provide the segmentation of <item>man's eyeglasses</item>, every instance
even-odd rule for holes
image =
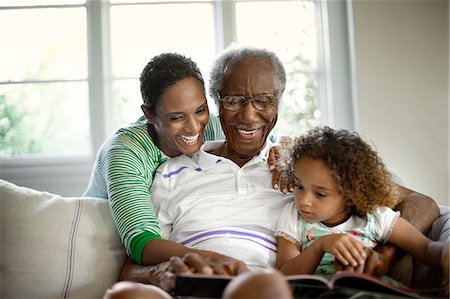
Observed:
[[[250,101],[254,108],[260,111],[264,111],[270,108],[275,106],[277,99],[275,95],[269,94],[262,94],[251,97],[239,96],[238,95],[234,96],[226,96],[221,98],[219,93],[219,98],[224,108],[231,111],[239,111],[243,109]]]

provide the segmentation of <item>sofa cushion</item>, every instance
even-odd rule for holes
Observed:
[[[125,257],[125,253],[113,223],[107,200],[98,198],[76,197],[62,197],[57,195],[18,186],[0,179],[0,197],[1,257],[0,262],[1,298],[101,298],[107,289],[117,280]]]

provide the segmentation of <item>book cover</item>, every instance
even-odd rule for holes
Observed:
[[[372,294],[374,298],[375,294],[384,295],[383,298],[390,297],[401,297],[416,298],[421,297],[416,290],[394,286],[368,275],[347,271],[342,271],[335,274],[329,279],[316,275],[310,275],[306,274],[286,276],[295,298],[307,298],[311,297],[330,298],[348,298],[356,296],[363,293],[367,295]],[[220,298],[224,289],[233,277],[220,275],[201,275],[194,274],[190,275],[177,275],[176,284],[174,294],[181,296],[190,296],[204,298]]]
[[[310,275],[308,274],[285,276],[293,290],[294,297],[323,297],[325,296],[347,298],[352,297],[361,292],[368,294],[382,294],[386,297],[401,297],[416,298],[420,297],[418,293],[413,290],[406,287],[400,287],[394,286],[377,278],[365,274],[347,271],[342,271],[335,274],[329,279],[316,275]]]

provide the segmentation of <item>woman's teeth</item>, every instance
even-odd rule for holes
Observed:
[[[199,135],[200,134],[197,134],[193,136],[180,135],[178,136],[183,142],[188,143],[193,143],[197,142]]]

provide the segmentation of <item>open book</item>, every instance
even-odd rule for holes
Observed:
[[[368,275],[347,271],[343,271],[335,274],[329,279],[316,275],[296,275],[286,276],[293,292],[295,298],[364,298],[369,298],[420,297],[420,295],[413,290],[394,286]],[[176,280],[175,295],[209,298],[221,298],[222,293],[228,283],[233,277],[218,275],[179,275]]]

